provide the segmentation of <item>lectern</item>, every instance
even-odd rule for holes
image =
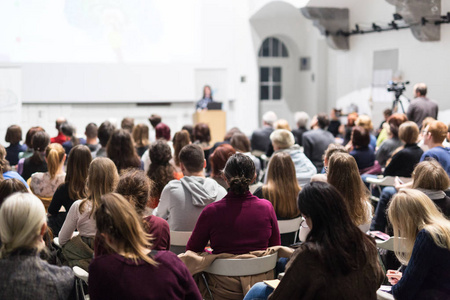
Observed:
[[[211,134],[211,145],[217,142],[223,141],[223,139],[226,133],[226,112],[221,110],[206,110],[202,111],[198,111],[193,114],[193,120],[194,126],[198,123],[205,123],[209,125]]]

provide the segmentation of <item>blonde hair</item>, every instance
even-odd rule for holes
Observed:
[[[295,140],[293,134],[289,131],[285,129],[277,129],[271,133],[270,138],[271,142],[276,145],[281,149],[286,149],[290,147],[295,144]]]
[[[416,189],[418,188],[432,190],[439,190],[443,191],[449,188],[450,182],[448,175],[442,167],[440,163],[433,159],[420,162],[414,169],[413,174],[413,188]]]
[[[111,159],[104,157],[94,158],[90,164],[88,172],[88,176],[86,180],[87,198],[80,203],[79,212],[83,213],[88,202],[88,201],[92,203],[92,208],[89,217],[92,217],[95,211],[101,203],[101,196],[114,191],[116,187],[119,180],[119,177],[117,169],[114,163]]]
[[[275,122],[274,127],[276,129],[285,129],[291,131],[291,128],[287,120],[283,119],[280,119]]]
[[[430,234],[435,244],[442,248],[450,250],[450,221],[445,218],[438,210],[432,200],[423,193],[417,190],[411,189],[401,189],[392,199],[388,208],[388,217],[393,227],[395,239],[394,244],[395,254],[401,263],[407,265],[410,259],[415,241],[418,233],[424,229]],[[400,241],[399,237],[405,238]],[[398,250],[402,248],[403,252]]]
[[[17,249],[22,248],[36,249],[39,251],[44,248],[44,244],[41,238],[41,231],[42,227],[46,222],[45,208],[41,201],[35,196],[29,193],[14,193],[5,200],[0,209],[0,235],[2,243],[0,251],[0,258],[4,258]]]
[[[298,216],[300,213],[297,206],[297,196],[301,189],[296,178],[295,166],[289,154],[284,152],[280,152],[273,155],[269,163],[267,178],[267,184],[262,187],[262,191],[263,197],[271,202],[278,217],[287,218],[291,219]]]
[[[146,249],[150,249],[152,245],[149,241],[150,237],[143,229],[141,219],[132,206],[122,195],[115,193],[111,193],[102,196],[102,203],[96,211],[95,216],[96,224],[98,232],[107,234],[120,249],[123,250],[125,257],[131,259],[137,264],[140,259],[152,265],[158,264],[148,255]]]
[[[328,167],[329,166],[327,178],[328,182],[340,191],[348,205],[349,209],[349,213],[353,221],[357,226],[365,224],[369,221],[367,210],[368,205],[366,203],[369,197],[369,192],[361,179],[356,161],[351,155],[344,153],[337,152],[330,156]]]
[[[65,151],[61,144],[57,143],[52,143],[46,148],[45,152],[45,156],[47,161],[48,171],[49,174],[51,179],[55,178],[56,174],[63,159],[65,155]]]
[[[367,115],[359,115],[355,122],[356,127],[357,126],[358,126],[362,127],[368,131],[369,133],[372,132],[373,128],[373,124],[370,117]]]

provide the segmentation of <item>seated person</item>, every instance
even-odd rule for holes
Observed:
[[[352,130],[351,140],[349,144],[351,145],[350,155],[354,157],[356,161],[359,170],[361,174],[365,173],[365,170],[369,170],[369,168],[373,167],[375,162],[375,154],[374,149],[370,144],[370,137],[369,133],[365,128],[358,126],[354,126]]]
[[[0,206],[4,201],[7,197],[14,193],[19,192],[26,193],[29,191],[28,190],[24,184],[19,180],[15,178],[11,178],[13,179],[4,180],[0,181]]]
[[[11,170],[9,163],[5,158],[7,154],[5,149],[1,144],[0,146],[0,181],[8,179],[16,179],[22,182],[26,187],[28,190],[28,185],[26,181],[16,172]]]
[[[83,144],[84,145],[86,144],[86,140],[83,138],[78,138],[76,135],[76,128],[70,124],[66,122],[61,125],[61,130],[65,136],[66,136],[67,140],[66,142],[62,143],[62,145],[64,148],[67,155],[69,155],[71,149],[75,146],[79,144]]]
[[[224,173],[224,177],[230,187],[227,194],[222,200],[210,204],[204,208],[200,215],[186,247],[186,249],[196,252],[202,252],[209,241],[214,254],[226,253],[237,254],[241,254],[256,250],[264,250],[268,247],[273,246],[280,245],[280,235],[277,221],[274,209],[270,202],[252,195],[249,190],[249,185],[255,178],[255,167],[253,161],[247,156],[241,153],[237,153],[230,157],[225,166]]]
[[[6,160],[8,160],[10,165],[13,166],[17,165],[19,160],[19,154],[20,152],[24,152],[28,149],[26,145],[21,145],[20,142],[22,139],[22,131],[19,125],[12,125],[10,126],[9,126],[6,133],[5,140],[6,142],[10,143],[10,147],[6,147],[7,156],[6,154]]]
[[[443,143],[447,135],[448,129],[447,125],[445,123],[438,121],[433,121],[426,126],[423,133],[424,144],[430,149],[424,152],[420,160],[421,162],[427,158],[432,158],[438,161],[450,177],[450,148],[444,147]]]
[[[236,151],[231,145],[227,144],[222,144],[216,148],[209,158],[210,159],[211,171],[210,178],[214,180],[225,189],[228,189],[229,187],[226,181],[223,177],[223,170],[227,161],[232,155],[236,153]]]
[[[393,153],[398,147],[402,146],[402,143],[398,136],[399,130],[399,126],[403,123],[407,121],[407,118],[405,114],[396,113],[389,117],[387,122],[389,127],[389,138],[384,141],[376,151],[376,159],[379,163],[383,169],[386,165],[387,160],[391,157]]]
[[[48,134],[44,131],[38,131],[34,133],[32,139],[33,155],[25,159],[23,163],[22,171],[21,175],[24,180],[28,180],[34,172],[48,172],[47,164],[45,160],[45,150],[50,142],[50,138]]]

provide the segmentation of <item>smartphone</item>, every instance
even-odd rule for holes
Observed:
[[[385,241],[388,240],[389,240],[390,236],[388,234],[378,231],[369,231],[369,233],[372,237],[377,238],[378,238]]]

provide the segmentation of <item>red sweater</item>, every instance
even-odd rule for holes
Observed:
[[[280,235],[277,220],[273,206],[268,200],[262,199],[252,195],[249,191],[242,195],[237,195],[230,192],[221,200],[210,204],[205,207],[200,215],[186,249],[196,252],[202,252],[208,241],[210,241],[213,254],[227,253],[236,254],[242,254],[257,250],[264,250],[271,246],[280,245]]]

